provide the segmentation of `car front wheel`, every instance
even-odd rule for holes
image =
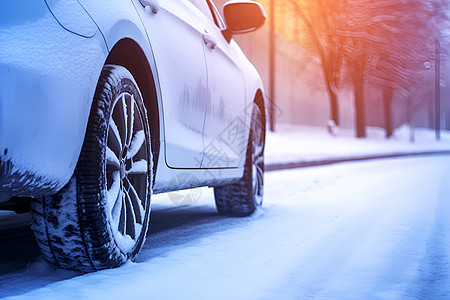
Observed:
[[[58,194],[34,200],[32,204],[32,225],[37,242],[47,261],[58,267],[86,272],[119,266],[136,256],[145,241],[150,215],[150,205],[152,174],[149,128],[146,111],[140,91],[131,73],[124,67],[107,64],[102,71],[97,87],[90,114],[84,142],[76,169],[70,181]]]

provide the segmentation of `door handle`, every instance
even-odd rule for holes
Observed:
[[[203,40],[207,47],[213,50],[217,47],[217,42],[216,38],[212,35],[208,33],[205,33],[201,36],[203,36]]]
[[[142,6],[147,9],[147,7],[155,14],[159,13],[160,7],[158,0],[139,0]]]

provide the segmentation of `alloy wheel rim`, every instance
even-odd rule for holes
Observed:
[[[149,208],[147,204],[149,182],[148,177],[148,165],[149,161],[143,119],[133,94],[122,92],[114,102],[107,135],[106,160],[107,207],[113,234],[117,244],[122,251],[129,252],[134,248],[144,228],[146,212]]]
[[[260,206],[262,204],[263,198],[264,170],[264,158],[263,154],[264,150],[264,139],[263,130],[261,122],[261,116],[259,112],[256,117],[256,121],[252,123],[252,134],[253,132],[252,141],[252,189],[255,201],[256,206]]]

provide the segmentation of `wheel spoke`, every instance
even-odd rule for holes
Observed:
[[[129,180],[129,194],[131,202],[131,204],[134,210],[134,213],[136,217],[136,222],[143,225],[143,221],[142,217],[144,214],[144,209],[142,205],[143,201],[141,200],[139,195],[132,183]],[[143,196],[146,196],[145,192]]]
[[[113,112],[115,113],[114,118],[119,130],[121,140],[122,150],[123,150],[126,145],[127,129],[127,115],[125,98],[125,94],[122,94],[118,100],[116,106],[117,111]]]
[[[127,171],[127,174],[147,174],[148,170],[148,164],[147,160],[140,160],[136,162],[132,162],[131,168]]]
[[[263,177],[264,175],[262,169],[261,169],[257,167],[257,175],[256,173],[257,179],[257,187],[258,195],[261,195],[261,192],[263,184]]]
[[[148,194],[148,189],[149,183],[147,174],[143,175],[144,174],[128,174],[127,177],[130,183],[133,187],[135,192],[136,192],[137,196],[140,200],[141,205],[142,209],[142,212],[146,210],[147,208],[146,201]]]
[[[129,193],[125,190],[125,198],[124,196],[126,211],[126,234],[127,234],[133,239],[135,239],[136,234],[135,229],[136,217],[132,205]]]
[[[264,163],[264,157],[265,156],[262,155],[254,157],[254,164],[258,165],[258,167],[259,165],[261,169],[263,169]]]
[[[125,147],[129,144],[127,144],[128,138],[128,117],[129,119],[128,112],[128,107],[126,99],[126,93],[122,94],[120,101],[121,112],[123,123],[124,130],[122,138],[124,148]]]
[[[130,146],[133,134],[134,128],[134,120],[135,122],[134,113],[135,107],[134,98],[132,95],[128,95],[126,103],[127,105],[126,109],[127,111],[127,135],[126,146]]]
[[[263,155],[263,151],[264,149],[262,145],[255,145],[254,149],[254,153],[256,157],[261,157]]]
[[[122,197],[123,197],[122,193],[122,189],[120,186],[120,188],[115,199],[114,203],[112,207],[112,215],[113,219],[117,219],[121,210],[122,210]]]
[[[129,149],[127,153],[127,157],[125,158],[129,159],[133,158],[142,148],[142,147],[145,143],[145,134],[144,130],[139,130],[141,131],[137,131],[134,135]]]
[[[262,179],[262,177],[264,174],[264,172],[262,168],[260,168],[262,167],[258,165],[256,169],[257,169],[257,175],[259,175]]]
[[[120,155],[122,150],[122,146],[121,137],[117,126],[113,118],[110,119],[110,120],[108,136],[108,140],[107,144],[111,149],[119,158]]]
[[[109,181],[108,184],[109,189],[107,191],[107,199],[108,207],[110,207],[110,212],[112,217],[116,216],[114,214],[115,212],[117,216],[117,212],[114,211],[115,207],[116,207],[121,188],[120,179],[120,172],[118,171],[114,171],[116,172],[112,172],[112,174],[108,176]]]
[[[124,234],[125,224],[125,216],[123,204],[123,192],[122,187],[119,192],[115,203],[113,207],[112,214],[113,221],[114,220],[118,220],[118,224],[116,225],[118,229],[121,234]]]
[[[113,167],[113,170],[119,170],[120,168],[120,162],[118,157],[115,152],[113,152],[107,145],[106,150],[106,162],[107,166]]]

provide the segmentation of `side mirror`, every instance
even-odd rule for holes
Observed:
[[[223,9],[224,16],[227,26],[227,31],[232,34],[241,34],[250,32],[254,31],[263,26],[266,20],[267,16],[263,6],[259,3],[254,1],[236,1],[232,0],[234,1],[229,1],[224,4]]]

